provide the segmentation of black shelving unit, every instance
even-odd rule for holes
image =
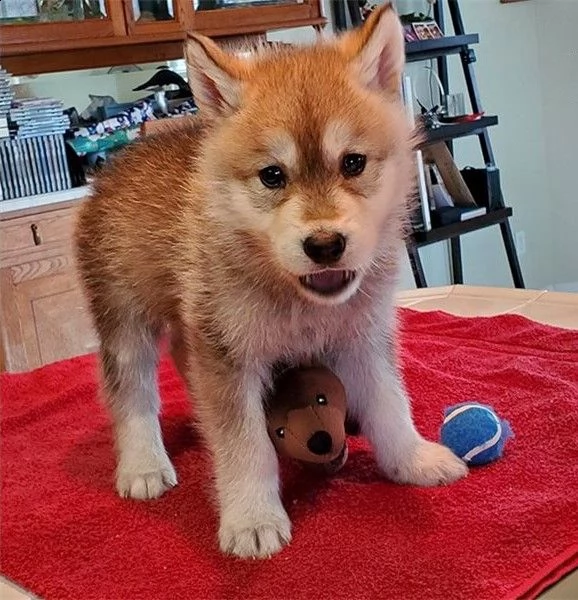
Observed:
[[[515,287],[524,288],[524,282],[514,242],[509,219],[513,213],[512,208],[505,205],[502,193],[498,192],[499,197],[492,200],[494,208],[485,215],[461,222],[433,228],[429,231],[414,231],[408,236],[406,245],[417,287],[428,287],[418,248],[431,244],[449,240],[451,245],[452,280],[455,285],[463,283],[462,257],[460,236],[487,227],[499,225],[506,254]],[[479,42],[479,34],[469,34],[465,31],[458,0],[446,0],[449,10],[455,35],[439,39],[406,43],[406,54],[407,62],[413,62],[436,59],[439,75],[445,90],[448,90],[448,56],[459,53],[473,113],[483,112],[480,94],[474,70],[476,59],[475,51],[471,46]],[[423,145],[439,142],[446,142],[451,150],[453,140],[465,136],[474,135],[478,137],[485,164],[490,168],[496,165],[489,135],[488,128],[498,124],[498,118],[494,116],[485,116],[477,121],[447,125],[426,132],[426,139]],[[444,0],[439,0],[434,6],[434,17],[441,29],[445,32],[445,7]]]
[[[506,207],[493,210],[481,216],[466,220],[467,221],[452,223],[447,225],[436,227],[429,231],[415,231],[411,234],[415,245],[424,246],[446,240],[456,235],[460,235],[477,230],[481,228],[502,223],[512,216],[513,212],[510,207]]]
[[[498,116],[485,116],[475,121],[451,124],[444,124],[437,128],[426,131],[426,141],[421,145],[426,145],[437,142],[446,141],[450,141],[462,137],[481,134],[487,128],[498,124]]]
[[[416,62],[453,54],[459,54],[464,49],[479,42],[479,38],[478,34],[464,34],[462,35],[448,36],[438,39],[409,42],[406,43],[406,62]]]

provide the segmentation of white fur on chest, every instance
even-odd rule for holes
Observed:
[[[293,363],[302,363],[331,354],[359,339],[368,339],[379,328],[386,327],[389,320],[388,299],[382,298],[371,301],[355,297],[345,304],[331,307],[323,306],[305,306],[299,301],[280,307],[255,294],[245,293],[229,299],[227,305],[221,304],[217,310],[224,343],[237,357],[248,362],[258,362],[272,364],[278,361]]]

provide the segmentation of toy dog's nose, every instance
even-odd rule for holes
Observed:
[[[317,431],[311,436],[307,442],[307,447],[313,454],[320,455],[328,454],[332,448],[332,438],[330,434],[326,431]]]

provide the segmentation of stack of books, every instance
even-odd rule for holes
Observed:
[[[0,138],[0,177],[1,189],[0,200],[7,200],[70,189],[72,185],[66,154],[64,135],[69,126],[69,119],[63,112],[63,104],[57,100],[50,98],[35,98],[14,100],[10,97],[7,128],[10,137]]]

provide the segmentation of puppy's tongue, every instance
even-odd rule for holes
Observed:
[[[327,270],[305,276],[302,280],[305,286],[321,294],[330,294],[338,292],[348,284],[351,278],[351,274],[347,271],[341,270]]]

